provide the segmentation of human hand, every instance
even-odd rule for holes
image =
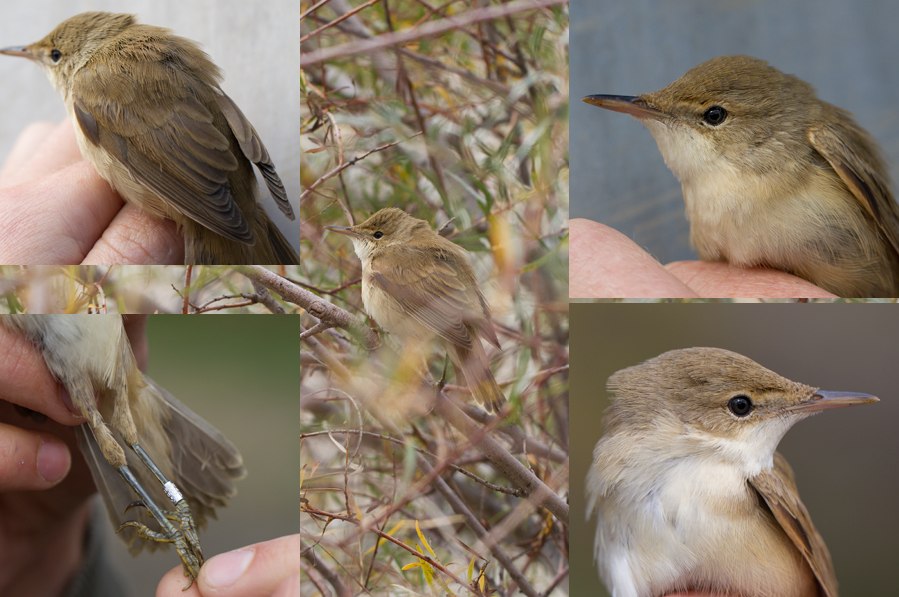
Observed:
[[[172,221],[158,219],[131,205],[126,205],[87,161],[82,159],[71,122],[67,119],[63,124],[38,123],[28,126],[18,138],[6,162],[0,170],[0,263],[37,265],[158,264],[183,264],[184,241]]]
[[[187,590],[183,590],[187,582],[181,566],[172,569],[163,578],[157,588],[156,597],[259,597],[263,596],[280,597],[300,597],[300,536],[296,534],[260,543],[212,557],[203,566],[195,583]]]
[[[78,449],[72,427],[84,422],[69,398],[49,372],[41,354],[24,336],[0,326],[0,521],[0,562],[0,594],[7,596],[26,595],[61,595],[81,563],[85,533],[89,522],[90,506],[88,499],[95,491],[90,472]],[[139,366],[144,367],[148,358],[145,333],[146,316],[126,318],[126,326]]]
[[[604,225],[584,219],[575,219],[570,222],[570,298],[620,298],[777,297],[834,298],[835,296],[796,276],[777,270],[762,268],[739,268],[723,262],[689,261],[675,262],[664,266],[624,235]]]

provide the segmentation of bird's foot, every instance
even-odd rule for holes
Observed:
[[[195,523],[186,500],[181,499],[176,505],[175,511],[162,511],[164,517],[178,526],[167,525],[159,521],[164,530],[167,526],[172,528],[173,532],[160,532],[154,531],[138,521],[128,521],[124,523],[117,529],[116,533],[127,527],[135,528],[139,537],[143,539],[161,543],[173,543],[181,559],[184,570],[184,575],[189,578],[189,582],[184,591],[191,586],[205,560],[202,553]],[[134,507],[145,506],[142,501],[135,501],[126,508],[125,513]],[[147,513],[152,517],[152,513],[148,508]]]

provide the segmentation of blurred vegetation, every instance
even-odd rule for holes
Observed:
[[[208,312],[243,313],[267,313],[269,309],[258,302],[253,284],[245,277],[228,266],[0,266],[0,313],[157,313],[166,314]],[[298,266],[280,266],[272,268],[274,272],[290,277],[297,273]],[[299,311],[296,306],[278,301],[288,313]]]
[[[439,232],[468,250],[504,349],[490,353],[495,376],[511,403],[511,412],[501,423],[471,404],[466,411],[489,429],[489,433],[563,499],[567,496],[568,272],[568,11],[565,3],[517,12],[526,3],[491,1],[432,3],[422,0],[332,0],[325,2],[304,1],[301,25],[302,106],[301,283],[312,292],[367,321],[360,297],[361,266],[347,238],[326,232],[323,226],[356,224],[382,208],[395,206],[431,223]],[[303,595],[376,594],[526,594],[567,595],[567,526],[518,495],[499,492],[491,484],[515,490],[471,441],[428,409],[434,392],[403,364],[392,369],[388,346],[369,353],[334,329],[308,338],[302,386],[303,537],[304,541]],[[506,553],[531,586],[518,589],[508,573],[417,465],[418,449]],[[445,363],[442,351],[427,356],[432,380],[440,378]],[[450,396],[472,401],[467,389],[456,384],[450,367],[446,389]],[[371,46],[397,32],[407,36],[403,45]],[[342,383],[334,367],[347,366],[358,383]],[[478,21],[483,10],[514,11],[506,15]],[[555,459],[535,454],[536,444],[552,448]],[[508,437],[517,432],[534,444],[516,445]],[[438,34],[416,38],[417,31],[444,26]],[[453,464],[480,478],[475,479],[446,465]],[[319,321],[304,315],[307,330]]]
[[[653,303],[657,304],[692,303],[711,303],[715,304],[738,303],[760,304],[807,303],[896,303],[899,299],[894,298],[875,299],[871,298],[860,299],[846,298],[810,298],[806,299],[788,298],[723,298],[703,299],[686,298],[638,299],[612,298],[605,298],[601,299],[571,299],[570,303]]]

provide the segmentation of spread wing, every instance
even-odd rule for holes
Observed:
[[[459,250],[438,248],[438,258],[434,260],[424,254],[425,249],[412,245],[407,245],[403,247],[404,259],[391,259],[390,264],[376,255],[372,260],[372,282],[380,287],[394,299],[404,311],[434,333],[450,343],[466,348],[472,348],[472,337],[467,326],[476,327],[483,338],[499,348],[499,343],[492,325],[485,302],[477,287],[470,265],[466,262],[467,256]],[[435,265],[431,271],[413,264],[430,261]]]
[[[227,175],[239,167],[227,135],[229,125],[220,114],[217,121],[210,108],[216,104],[214,79],[201,73],[211,65],[195,47],[192,52],[162,45],[144,44],[141,48],[121,53],[121,61],[115,64],[94,61],[77,71],[73,79],[74,112],[78,126],[90,143],[105,150],[126,169],[131,178],[150,190],[177,211],[229,239],[248,244],[254,244],[253,235],[245,218],[232,197]]]
[[[792,471],[784,457],[775,451],[773,467],[748,480],[764,499],[777,521],[808,563],[820,585],[825,597],[838,597],[836,579],[829,552],[822,538],[815,528],[806,509],[800,500]]]
[[[876,146],[865,131],[858,127],[845,112],[837,108],[832,108],[835,112],[835,117],[809,131],[809,140],[817,152],[826,159],[862,206],[875,222],[881,234],[891,246],[895,254],[899,257],[899,209],[889,189],[889,182],[884,175],[886,171]]]

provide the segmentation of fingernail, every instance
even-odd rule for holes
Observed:
[[[37,463],[38,472],[43,479],[48,482],[56,482],[62,478],[68,471],[70,466],[70,454],[68,448],[63,443],[55,441],[46,441],[41,444],[38,454]]]
[[[253,559],[255,552],[248,550],[237,550],[218,555],[207,561],[204,567],[206,583],[211,587],[220,588],[231,586],[245,571]]]

